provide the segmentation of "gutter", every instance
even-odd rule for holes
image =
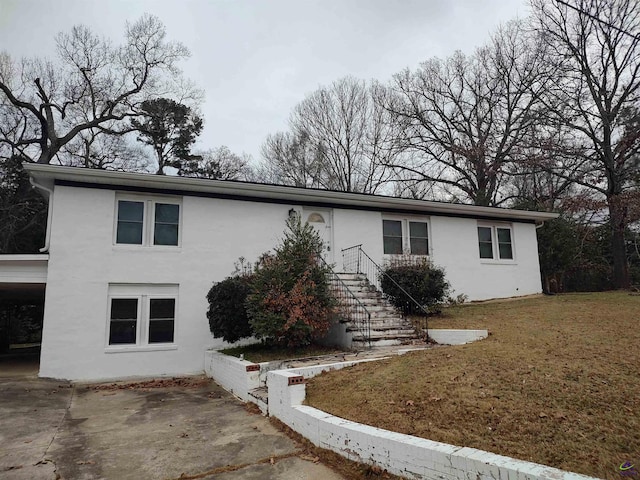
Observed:
[[[50,246],[51,229],[52,217],[52,212],[53,190],[46,187],[36,182],[33,176],[30,176],[29,180],[31,185],[40,191],[45,192],[45,196],[48,201],[48,206],[47,223],[45,237],[45,243],[43,247],[38,250],[42,253],[48,253]]]

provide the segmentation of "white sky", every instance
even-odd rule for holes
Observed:
[[[287,129],[287,119],[293,106],[321,85],[326,85],[345,75],[385,81],[405,67],[416,68],[420,62],[435,56],[445,57],[458,49],[468,53],[486,41],[490,33],[500,24],[528,13],[527,0],[236,0],[0,0],[0,50],[5,50],[14,57],[54,56],[54,35],[78,24],[85,24],[98,33],[120,44],[126,21],[135,22],[144,12],[158,16],[166,26],[169,39],[180,41],[190,49],[192,56],[182,66],[186,75],[205,91],[206,99],[201,111],[206,125],[197,146],[204,149],[226,145],[235,153],[248,152],[256,161],[260,159],[260,147],[267,134]]]

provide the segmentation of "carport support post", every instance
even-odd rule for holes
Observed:
[[[11,327],[10,328],[11,320],[11,314],[9,310],[8,305],[4,301],[0,301],[0,353],[5,353],[9,351],[10,347],[10,343]]]

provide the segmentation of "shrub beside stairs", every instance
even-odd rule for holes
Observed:
[[[370,334],[371,347],[411,344],[423,341],[423,337],[418,334],[415,327],[408,318],[403,317],[391,303],[372,285],[364,274],[354,273],[339,273],[334,273],[371,315]],[[369,343],[366,337],[366,330],[360,328],[349,318],[343,318],[341,322],[348,323],[347,332],[352,332],[352,348],[367,348]],[[340,282],[334,278],[331,282],[332,288],[337,289]],[[345,310],[350,311],[348,305]]]

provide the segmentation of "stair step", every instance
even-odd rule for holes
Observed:
[[[259,400],[260,400],[266,404],[268,403],[268,390],[266,386],[265,386],[254,389],[248,391],[248,394]]]
[[[363,335],[370,334],[371,343],[377,345],[397,345],[411,342],[419,338],[411,322],[405,319],[374,285],[370,283],[366,276],[361,274],[343,272],[336,275],[340,278],[331,280],[331,287],[335,292],[344,291],[345,285],[353,297],[347,300],[343,311],[346,315],[355,314],[362,320],[363,306],[370,314],[370,324],[364,328],[362,323],[345,321],[347,331],[352,333],[353,346],[368,346],[369,340]],[[361,330],[365,328],[367,333]],[[357,303],[353,298],[357,299]]]
[[[376,335],[373,331],[370,337],[372,341],[387,339],[392,340],[404,339],[405,340],[416,339],[417,337],[414,332],[413,334],[405,333],[400,333],[392,335]],[[359,335],[354,335],[351,341],[364,341],[366,338]]]
[[[361,340],[353,341],[352,348],[357,349],[367,349],[371,344],[371,347],[395,346],[402,345],[412,345],[418,338],[412,338],[410,339],[372,339],[371,342],[365,340]]]
[[[415,330],[399,330],[395,329],[383,330],[378,330],[370,329],[370,335],[372,339],[377,338],[416,338],[417,336]],[[350,331],[355,339],[362,338],[366,337],[366,332],[356,330],[354,331]]]

